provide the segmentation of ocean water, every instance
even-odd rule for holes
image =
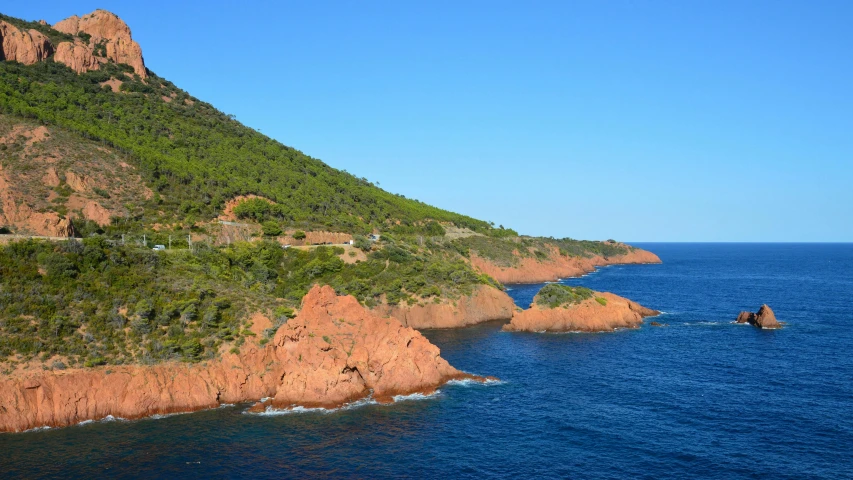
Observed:
[[[663,259],[664,265],[613,266],[565,283],[618,293],[666,313],[656,320],[669,325],[599,334],[521,334],[500,332],[500,322],[465,329],[424,331],[452,364],[466,371],[500,377],[502,382],[490,385],[454,384],[443,387],[436,396],[403,399],[392,405],[363,404],[332,412],[312,411],[274,416],[246,415],[245,405],[142,421],[94,422],[70,428],[0,435],[0,477],[267,478],[327,476],[369,478],[398,477],[427,478],[853,478],[853,244],[645,244]],[[741,310],[756,310],[763,302],[771,305],[786,328],[769,332],[730,323]],[[515,285],[509,292],[520,306],[527,306],[541,285]]]

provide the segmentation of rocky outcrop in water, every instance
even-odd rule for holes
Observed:
[[[658,315],[660,312],[645,307],[625,298],[606,292],[593,292],[593,296],[574,304],[551,308],[538,304],[536,298],[529,309],[515,313],[510,323],[503,327],[503,331],[550,332],[603,332],[612,331],[618,328],[638,328],[646,317]]]
[[[763,304],[756,313],[742,311],[738,316],[735,322],[739,324],[748,323],[756,327],[764,329],[778,329],[783,326],[778,322],[772,309],[768,305]]]
[[[253,342],[246,343],[238,354],[223,354],[222,358],[202,364],[167,363],[151,366],[116,366],[58,371],[39,371],[0,379],[0,431],[20,431],[42,426],[64,426],[109,416],[131,419],[154,415],[213,408],[222,404],[266,400],[254,408],[334,407],[372,395],[377,401],[390,401],[394,395],[431,392],[449,379],[478,378],[458,371],[441,358],[439,349],[419,333],[393,318],[384,318],[365,309],[352,296],[337,296],[329,286],[315,286],[305,297],[298,315],[279,328],[273,339],[265,347]]]

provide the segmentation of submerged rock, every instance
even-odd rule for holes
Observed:
[[[763,304],[756,313],[742,311],[738,316],[735,322],[739,324],[748,323],[756,327],[764,329],[778,329],[783,326],[778,322],[772,309],[768,305]]]

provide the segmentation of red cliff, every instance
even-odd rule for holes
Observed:
[[[518,257],[516,266],[501,266],[475,254],[471,254],[471,263],[478,270],[505,284],[528,283],[537,283],[555,281],[564,278],[576,277],[594,271],[596,267],[617,264],[654,264],[661,263],[660,258],[653,253],[637,248],[629,249],[628,253],[621,255],[607,257],[595,256],[589,258],[561,255],[555,246],[546,259],[540,260],[534,257]]]
[[[47,37],[35,30],[22,30],[9,23],[4,21],[0,21],[0,60],[13,61],[28,65],[45,60],[53,53],[53,47]]]
[[[453,368],[440,355],[440,351],[418,332],[402,325],[395,318],[383,318],[361,307],[353,296],[338,297],[329,286],[316,286],[305,296],[299,314],[280,328],[270,343],[262,347],[252,342],[246,343],[239,354],[226,354],[220,359],[201,364],[166,363],[153,366],[116,366],[60,371],[39,371],[0,379],[0,431],[20,431],[42,426],[64,426],[109,416],[131,419],[154,415],[213,408],[222,404],[270,399],[260,407],[334,407],[372,395],[379,401],[389,401],[394,395],[433,391],[447,380],[472,377]]]
[[[439,328],[455,328],[467,326],[493,320],[511,320],[515,307],[513,301],[506,293],[490,286],[480,285],[475,290],[471,296],[464,296],[455,301],[444,300],[440,303],[431,303],[411,305],[405,304],[391,305],[380,305],[374,309],[384,315],[389,315],[400,320],[402,324],[416,329]]]
[[[91,70],[97,70],[101,63],[108,61],[130,65],[136,74],[143,78],[148,77],[140,45],[132,39],[130,28],[119,17],[112,13],[104,10],[97,10],[89,14],[79,17],[75,15],[59,22],[53,26],[55,30],[75,36],[82,32],[91,36],[88,42],[78,40],[73,43],[63,42],[58,45],[54,61],[64,63],[79,73]]]

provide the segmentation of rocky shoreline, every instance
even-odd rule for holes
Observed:
[[[651,252],[636,248],[630,248],[627,254],[608,257],[597,256],[589,257],[577,257],[561,255],[557,248],[553,248],[547,259],[539,260],[533,257],[518,258],[518,265],[509,267],[498,265],[484,258],[472,254],[471,263],[475,268],[504,284],[523,284],[553,282],[564,278],[577,277],[594,271],[597,267],[621,264],[658,264],[662,263],[659,257]]]
[[[390,402],[395,395],[433,392],[447,381],[465,379],[484,381],[488,379],[458,371],[440,356],[440,350],[418,332],[393,318],[384,318],[364,308],[352,296],[339,296],[328,286],[315,286],[305,297],[299,314],[279,329],[271,342],[264,346],[249,341],[238,354],[227,353],[205,364],[168,363],[151,366],[115,366],[32,373],[0,379],[0,432],[19,432],[40,427],[59,427],[110,417],[129,419],[215,408],[227,404],[266,401],[262,406],[285,409],[298,406],[333,408],[368,397],[380,402]]]

